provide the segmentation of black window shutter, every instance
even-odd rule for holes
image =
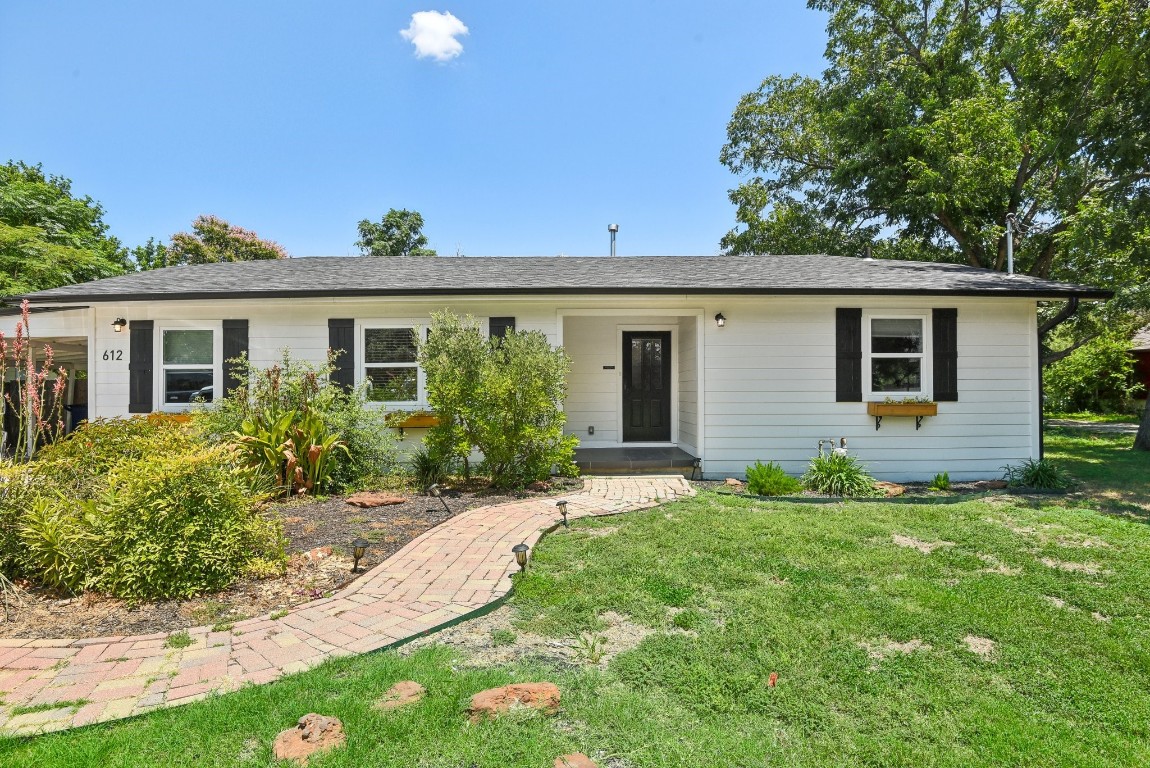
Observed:
[[[508,331],[514,331],[516,326],[516,321],[515,317],[493,317],[489,319],[489,338],[505,338]]]
[[[836,402],[862,402],[862,308],[836,308]]]
[[[354,388],[355,378],[354,335],[354,319],[329,319],[329,348],[337,354],[334,362],[335,367],[330,376],[331,382],[339,386],[345,391],[350,391]]]
[[[936,401],[958,401],[957,352],[957,308],[935,308],[932,315],[933,359],[933,396]]]
[[[237,358],[246,357],[249,350],[249,336],[248,319],[225,319],[222,323],[223,336],[222,343],[223,352],[222,371],[222,397],[226,397],[236,388],[245,382],[240,380],[238,366],[232,361]]]
[[[148,320],[144,321],[132,320],[129,326],[129,413],[149,413],[153,411],[154,353],[153,335],[154,331],[154,321]]]

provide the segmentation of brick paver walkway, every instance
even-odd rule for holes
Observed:
[[[516,567],[510,548],[523,541],[531,546],[558,520],[555,502],[564,497],[569,503],[569,518],[613,514],[652,506],[695,492],[681,476],[645,476],[641,477],[588,477],[582,492],[469,510],[426,532],[338,594],[299,606],[281,618],[262,617],[235,623],[230,631],[214,632],[207,626],[188,630],[193,644],[181,649],[166,648],[167,634],[83,639],[29,640],[0,638],[0,733],[25,734],[56,730],[125,717],[201,699],[211,693],[231,691],[247,683],[258,684],[310,668],[329,657],[367,652],[390,646],[463,617],[508,594]],[[17,707],[36,707],[36,711],[13,715]],[[44,710],[40,705],[61,704]]]

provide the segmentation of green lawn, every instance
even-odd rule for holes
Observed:
[[[457,668],[444,648],[426,649],[407,659],[388,653],[336,661],[277,683],[137,719],[37,738],[0,742],[0,766],[267,766],[273,735],[310,710],[341,717],[350,735],[348,748],[312,761],[311,766],[550,767],[555,756],[574,749],[621,757],[627,766],[801,766],[1144,765],[1150,763],[1150,526],[1125,513],[1150,501],[1150,454],[1135,454],[1107,436],[1052,435],[1047,448],[1089,485],[1087,495],[1036,501],[1004,497],[950,505],[849,504],[809,505],[754,502],[714,494],[616,518],[583,521],[543,539],[513,601],[521,628],[568,639],[596,630],[602,612],[613,610],[660,631],[611,661],[607,669]],[[469,727],[462,713],[471,694],[485,687],[525,679],[551,679],[563,689],[564,712],[554,720],[524,717]],[[424,682],[430,695],[414,709],[386,715],[371,710],[370,701],[402,678]],[[986,658],[968,649],[967,638],[994,643]],[[907,544],[941,544],[928,554],[896,542]],[[919,650],[899,653],[892,645],[914,642]]]

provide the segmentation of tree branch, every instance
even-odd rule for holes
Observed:
[[[1041,362],[1044,367],[1067,357],[1079,348],[1083,346],[1099,336],[1096,332],[1074,342],[1071,346],[1065,349],[1052,353],[1043,356]]]

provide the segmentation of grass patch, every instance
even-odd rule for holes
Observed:
[[[194,642],[187,631],[181,631],[170,634],[164,643],[164,648],[181,649],[191,646]]]
[[[12,712],[13,716],[35,713],[67,708],[74,711],[88,704],[90,700],[84,699],[77,699],[73,700],[68,700],[42,703],[28,706],[19,706],[13,707]]]
[[[1052,428],[1046,432],[1046,457],[1056,462],[1079,481],[1090,505],[1103,511],[1150,520],[1150,452],[1132,450],[1133,435],[1098,433],[1070,429]]]
[[[1105,423],[1109,422],[1120,423],[1138,423],[1140,418],[1137,414],[1123,413],[1066,412],[1045,413],[1044,419],[1058,419],[1080,421],[1094,423]]]

